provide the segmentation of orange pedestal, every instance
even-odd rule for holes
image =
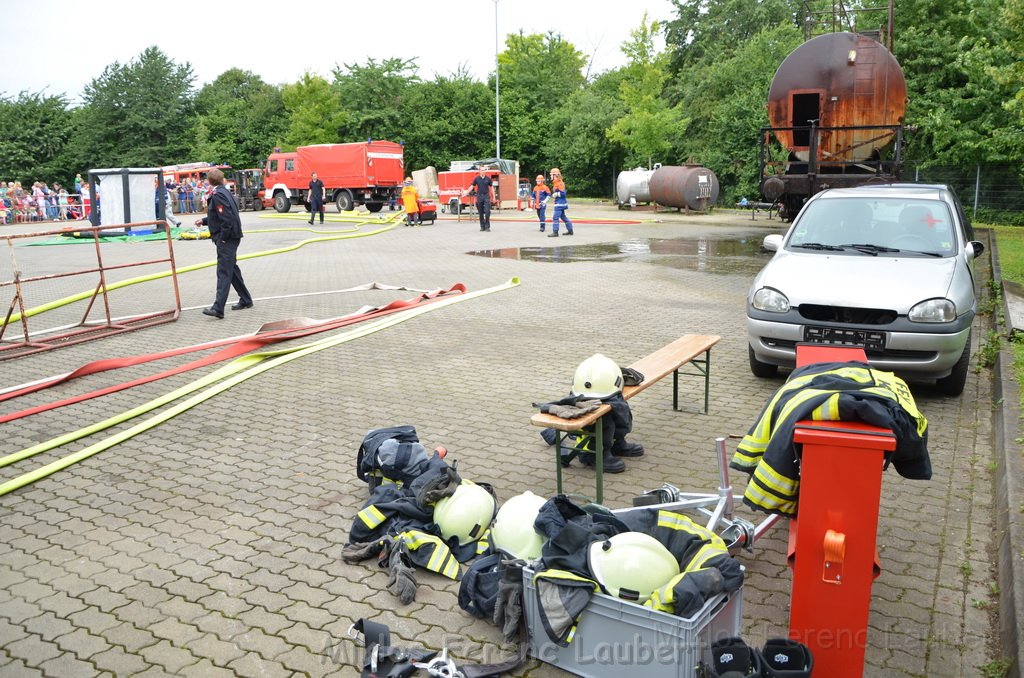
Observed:
[[[896,449],[896,440],[892,431],[856,422],[823,422],[805,421],[797,424],[793,440],[802,446],[799,510],[799,530],[796,521],[791,522],[790,547],[794,555],[790,626],[790,637],[808,646],[814,656],[814,674],[834,678],[862,677],[872,582],[876,575],[876,538],[884,452]],[[864,360],[863,351],[849,348],[814,347],[812,360],[805,350],[802,364]],[[801,345],[798,349],[798,366],[801,362]]]

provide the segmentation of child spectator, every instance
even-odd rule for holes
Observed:
[[[68,212],[69,198],[68,193],[62,185],[59,190],[58,197],[59,213],[58,217],[60,221],[65,221],[68,217]]]

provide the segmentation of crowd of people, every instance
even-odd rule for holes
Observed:
[[[18,181],[0,181],[0,224],[22,222],[78,220],[84,218],[83,199],[80,186],[76,188],[73,194],[67,188],[55,182],[51,188],[46,182],[37,181],[27,188]]]
[[[87,218],[90,210],[89,186],[79,173],[75,178],[73,187],[66,187],[56,181],[50,186],[47,182],[37,181],[30,186],[25,186],[19,181],[0,181],[0,225],[20,223],[51,221],[73,221]],[[165,186],[171,209],[180,214],[206,212],[208,197],[214,189],[205,178],[184,178],[179,183],[167,182]]]

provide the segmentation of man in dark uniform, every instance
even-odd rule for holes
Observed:
[[[464,195],[476,194],[476,205],[479,217],[480,231],[490,231],[491,195],[492,180],[487,174],[487,169],[482,167],[479,170],[479,175],[473,179],[469,188]]]
[[[239,301],[231,306],[232,310],[241,310],[253,307],[253,300],[243,280],[241,272],[236,262],[237,250],[243,235],[241,223],[235,199],[225,185],[223,172],[219,169],[214,169],[209,172],[207,179],[214,189],[208,200],[208,215],[195,221],[196,226],[208,226],[211,239],[217,247],[217,282],[216,297],[213,305],[203,310],[203,314],[222,319],[230,288],[234,287],[239,296]]]
[[[324,216],[325,206],[324,204],[325,190],[323,182],[319,179],[317,172],[312,172],[309,187],[310,219],[308,223],[312,225],[315,217],[319,211],[320,224],[324,224]]]

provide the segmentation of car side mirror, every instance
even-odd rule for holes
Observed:
[[[762,249],[771,252],[776,252],[781,248],[783,241],[783,236],[779,234],[772,234],[765,237],[762,244]]]
[[[976,258],[980,256],[984,251],[985,247],[983,243],[979,241],[972,241],[968,243],[968,252],[972,258]]]

